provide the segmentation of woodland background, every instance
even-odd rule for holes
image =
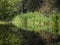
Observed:
[[[0,0],[0,45],[59,45],[60,43],[60,0]],[[37,17],[35,18],[33,19],[32,20],[32,21],[31,20],[29,21],[28,22],[31,22],[34,20],[34,19],[39,20],[37,19],[38,17],[40,19],[41,17],[42,21],[41,19],[42,24],[44,21],[46,24],[42,26],[41,24],[41,28],[36,28],[37,25],[36,26],[34,22],[34,25],[33,24],[33,22],[32,24],[28,23],[28,25],[31,25],[31,28],[25,29],[19,27],[21,27],[20,23],[14,21],[18,21],[22,19],[20,19],[22,16],[23,19],[22,20],[24,21],[24,25],[22,27],[26,28],[27,27],[26,23],[27,25],[27,20],[26,21],[27,17],[26,19],[27,16],[29,18],[27,19],[32,19],[30,17]],[[39,24],[38,27],[40,27]],[[34,28],[33,26],[34,26],[36,27]],[[38,16],[41,15],[40,17]],[[51,25],[47,25],[48,24],[49,24]],[[49,27],[51,26],[52,28]],[[25,16],[23,15],[27,15]],[[23,24],[22,22],[21,24]],[[15,23],[12,23],[13,22]]]

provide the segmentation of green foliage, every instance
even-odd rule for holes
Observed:
[[[34,31],[33,30],[37,32],[41,32],[39,31],[42,30],[50,32],[55,34],[59,34],[60,33],[59,29],[60,31],[59,26],[60,22],[59,24],[60,20],[59,19],[58,16],[59,18],[60,17],[60,16],[58,15],[60,15],[60,14],[54,14],[49,16],[49,17],[43,15],[37,12],[32,13],[34,12],[28,12],[25,14],[18,15],[15,17],[14,18],[12,21],[13,24],[19,28],[25,29],[30,31]],[[56,15],[57,17],[57,18],[56,19]],[[57,19],[58,18],[58,19],[57,21]],[[57,33],[57,31],[58,31],[58,32]]]
[[[43,0],[0,0],[0,18],[1,22],[0,23],[0,45],[37,45],[41,44],[42,45],[41,43],[42,43],[47,40],[48,40],[49,42],[51,37],[49,33],[44,33],[43,31],[41,36],[45,37],[44,38],[49,36],[50,37],[45,40],[41,40],[42,38],[41,39],[40,34],[41,30],[48,32],[51,32],[52,34],[56,34],[60,35],[60,14],[56,13],[58,14],[47,15],[49,16],[44,15],[39,12],[35,12],[35,10],[40,9],[41,5],[42,5],[43,2],[44,4]],[[54,11],[53,6],[51,8],[52,2],[53,4],[56,2],[53,3],[54,0],[51,1],[50,3],[49,1],[48,6],[46,5],[47,6],[46,10],[44,6],[42,6],[44,8],[42,12],[44,11],[50,13],[51,12],[50,9],[52,10],[53,9]],[[34,11],[32,12],[23,13],[25,11]],[[60,43],[60,42],[58,42],[59,45]],[[44,0],[47,1],[48,2],[48,0]],[[11,24],[9,22],[10,20]],[[54,45],[57,45],[57,42],[56,44]],[[13,25],[15,26],[10,26]],[[48,4],[46,3],[44,3],[46,4]],[[22,12],[23,14],[21,14]],[[7,22],[4,22],[5,21]],[[39,33],[36,33],[37,32]]]
[[[11,19],[11,16],[13,16],[12,12],[13,10],[12,5],[6,0],[1,0],[0,3],[0,20],[4,20],[7,21]]]
[[[8,27],[11,27],[7,25],[0,25],[0,45],[20,45],[21,44],[22,38],[20,37],[21,35],[19,33],[19,35],[11,30],[12,29]],[[9,32],[9,30],[10,30],[10,31]],[[16,36],[16,34],[17,34],[17,35]]]
[[[53,20],[54,14],[53,16],[49,16],[49,17],[43,15],[37,12],[32,13],[34,12],[27,12],[29,13],[19,15],[15,17],[12,21],[12,23],[18,27],[19,28],[28,29],[26,30],[32,31],[32,30],[40,32],[38,31],[43,30],[48,30],[46,31],[50,30],[54,30],[52,29],[54,25],[54,18]]]

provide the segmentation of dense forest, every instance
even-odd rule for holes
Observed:
[[[0,0],[0,45],[60,45],[60,0]]]

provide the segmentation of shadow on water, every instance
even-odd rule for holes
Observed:
[[[25,30],[16,28],[13,24],[7,24],[9,25],[6,24],[4,25],[0,25],[0,41],[2,41],[2,43],[0,42],[1,45],[46,45],[46,43],[48,43],[48,42],[45,41],[47,40],[42,38],[42,34],[38,33],[37,33],[33,31],[32,32],[30,31]],[[58,38],[55,38],[54,36],[53,40],[52,44],[53,43],[55,42],[55,43],[60,41],[59,39],[60,39],[60,35],[59,38],[57,35]],[[45,33],[45,35],[48,34],[51,34],[49,33]],[[50,45],[51,42],[50,41],[49,44]],[[49,38],[48,41],[50,40]],[[44,33],[43,31],[42,33]],[[49,35],[47,35],[49,36],[51,35]],[[55,35],[52,35],[53,36]]]

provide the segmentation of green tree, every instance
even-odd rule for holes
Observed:
[[[11,19],[11,16],[13,16],[12,13],[13,9],[11,4],[6,0],[0,0],[0,20],[3,20],[7,21]]]

